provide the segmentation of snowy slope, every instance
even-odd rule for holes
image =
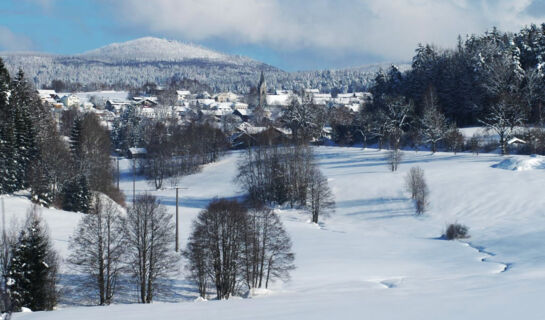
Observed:
[[[293,241],[297,267],[289,283],[275,285],[269,293],[248,299],[198,302],[190,295],[184,296],[179,304],[158,302],[151,305],[116,305],[108,307],[65,307],[58,311],[16,315],[14,319],[147,319],[151,317],[167,319],[334,319],[542,319],[545,315],[541,306],[545,293],[545,188],[545,169],[537,167],[532,170],[512,171],[492,167],[504,159],[495,155],[474,156],[465,154],[406,152],[398,173],[389,172],[384,162],[385,152],[367,149],[323,147],[317,149],[319,164],[327,177],[336,197],[338,211],[318,226],[308,223],[308,216],[289,209],[280,212]],[[188,235],[191,219],[215,196],[237,197],[242,194],[232,182],[236,168],[237,153],[233,153],[199,173],[182,179],[181,186],[190,188],[181,191],[182,247]],[[423,167],[431,192],[431,210],[422,217],[414,217],[412,204],[403,188],[403,177],[414,164]],[[457,221],[470,227],[471,238],[466,241],[446,241],[438,239],[447,224]],[[64,235],[69,233],[71,220],[61,219],[52,213],[46,215],[58,245],[62,250]],[[132,183],[128,160],[123,165],[122,186],[130,196]],[[174,189],[154,192],[174,212]],[[152,189],[138,177],[136,184],[137,193]],[[10,197],[5,200],[10,208],[25,206],[17,199]],[[529,157],[519,156],[521,161]]]
[[[104,47],[89,51],[77,56],[89,59],[95,59],[114,62],[143,61],[180,61],[196,59],[230,63],[244,63],[256,62],[250,59],[237,56],[232,56],[214,51],[197,45],[185,43],[177,41],[150,37],[145,37],[121,43],[113,43]]]

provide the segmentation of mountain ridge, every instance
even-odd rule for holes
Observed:
[[[342,69],[316,70],[288,72],[271,65],[243,56],[226,54],[197,45],[163,38],[145,37],[124,42],[114,43],[78,54],[62,55],[34,52],[0,52],[6,66],[13,75],[20,67],[37,87],[47,86],[54,80],[61,80],[68,83],[79,83],[85,89],[92,90],[105,87],[116,88],[123,88],[140,86],[147,82],[166,84],[173,79],[193,79],[208,85],[217,91],[232,91],[240,93],[248,92],[257,82],[261,72],[265,72],[267,82],[270,88],[299,90],[310,87],[317,88],[324,92],[329,92],[334,88],[350,92],[367,88],[372,81],[377,70],[387,68],[388,63],[368,65]]]

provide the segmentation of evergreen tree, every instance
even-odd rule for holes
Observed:
[[[29,186],[31,190],[31,198],[33,202],[41,205],[47,207],[53,202],[54,193],[51,187],[52,184],[50,175],[46,172],[46,164],[40,160],[35,160],[31,165],[28,176],[29,176]]]
[[[83,122],[82,118],[78,117],[74,121],[70,136],[70,149],[73,156],[76,161],[77,161],[81,158],[82,152],[82,136]]]
[[[13,124],[15,136],[15,144],[16,150],[15,157],[16,189],[20,189],[28,187],[27,173],[31,163],[37,156],[38,152],[36,142],[36,132],[34,128],[29,109],[32,103],[31,94],[32,89],[25,79],[23,71],[21,69],[11,84],[11,94],[9,100],[9,109],[14,113]]]
[[[62,192],[63,196],[63,210],[70,211],[88,213],[90,205],[90,193],[87,178],[82,174],[78,174],[78,175],[64,184]]]
[[[15,181],[16,177],[14,158],[15,152],[15,135],[13,123],[13,113],[12,113],[8,103],[8,96],[10,81],[10,77],[8,72],[3,63],[2,59],[0,59],[0,172],[3,172],[0,176],[0,194],[13,192],[16,187]]]
[[[29,215],[26,226],[21,232],[18,240],[12,250],[12,257],[8,273],[9,280],[8,281],[12,302],[16,310],[26,307],[34,311],[41,310],[50,310],[56,305],[56,293],[55,289],[57,266],[57,257],[51,246],[48,234],[34,208]]]

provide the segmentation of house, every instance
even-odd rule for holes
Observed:
[[[66,95],[61,98],[60,101],[64,106],[68,108],[72,107],[76,106],[75,107],[79,106],[80,102],[79,98],[76,96],[72,94],[68,95]]]
[[[188,99],[188,98],[191,94],[192,93],[188,90],[177,90],[176,92],[178,97],[178,101],[182,101]]]
[[[199,99],[212,99],[212,96],[206,91],[202,91],[204,92],[199,93],[196,98]]]
[[[319,90],[317,89],[303,89],[302,94],[303,101],[311,101],[314,94],[319,94]]]
[[[234,93],[230,92],[223,92],[215,95],[214,98],[216,101],[221,103],[228,102],[235,102],[238,100],[238,96]]]
[[[235,109],[233,113],[233,115],[237,116],[243,121],[248,121],[252,114],[252,111],[248,109]]]
[[[292,94],[277,94],[273,95],[269,94],[266,97],[267,105],[272,106],[282,106],[284,107],[289,106],[292,101],[294,97]]]
[[[37,90],[37,93],[40,98],[41,102],[47,104],[52,104],[56,103],[59,98],[55,90]]]
[[[233,112],[233,107],[232,109],[233,103],[229,102],[224,102],[222,103],[216,103],[213,105],[211,105],[211,110],[217,111],[216,114],[220,114],[221,116],[225,115],[230,114]]]
[[[248,104],[239,102],[235,102],[233,105],[233,109],[248,109]]]
[[[508,141],[507,142],[508,145],[519,145],[526,144],[527,142],[521,139],[514,137]]]
[[[280,89],[276,89],[275,92],[276,95],[291,95],[293,94],[293,90],[286,90]]]
[[[155,118],[156,116],[155,110],[153,108],[149,107],[143,107],[140,109],[140,113],[143,117],[148,118]]]
[[[144,148],[131,147],[130,149],[129,147],[127,154],[127,158],[132,159],[145,158],[147,154],[147,150]]]
[[[262,145],[285,144],[291,139],[291,130],[282,128],[277,128],[272,126],[266,127],[256,127],[246,122],[240,125],[236,128],[237,132],[230,137],[231,145],[235,148],[245,148],[252,145]]]
[[[132,104],[136,106],[149,107],[153,107],[157,106],[158,102],[156,97],[134,97],[133,100],[136,101]]]
[[[116,113],[114,114],[119,114],[125,110],[130,104],[128,101],[111,100],[107,100],[105,106],[106,109],[110,111]]]
[[[332,97],[330,93],[326,93],[322,94],[318,93],[313,93],[311,102],[317,105],[325,105],[332,100]]]

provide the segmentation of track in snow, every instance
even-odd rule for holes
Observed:
[[[509,271],[513,265],[513,263],[499,262],[490,260],[490,258],[496,256],[496,254],[490,251],[486,250],[486,248],[485,247],[473,245],[471,242],[463,242],[464,244],[480,253],[484,254],[487,256],[480,258],[482,262],[498,264],[502,266],[502,270],[501,268],[497,273],[503,273]]]

